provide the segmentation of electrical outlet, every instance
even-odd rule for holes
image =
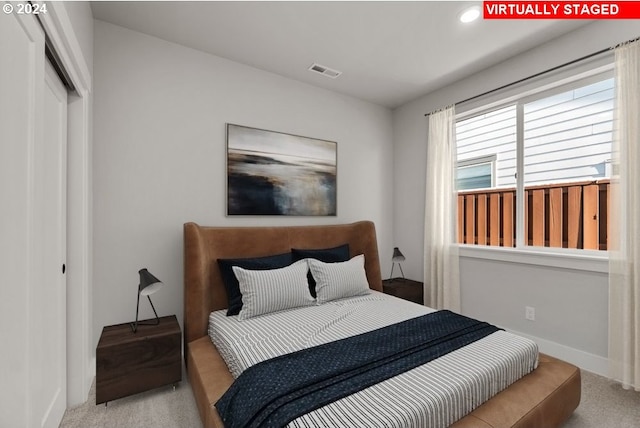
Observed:
[[[531,321],[535,321],[535,308],[533,307],[526,306],[525,309],[525,317],[526,319]]]

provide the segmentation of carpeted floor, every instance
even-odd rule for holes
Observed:
[[[95,381],[91,388],[88,401],[80,406],[66,411],[59,428],[201,428],[202,426],[192,391],[183,368],[183,381],[173,390],[172,386],[161,387],[153,390],[109,402],[107,406],[95,404]]]
[[[617,384],[603,377],[582,370],[582,392],[581,403],[576,411],[563,428],[640,428],[640,392],[624,390]]]
[[[76,408],[67,410],[60,426],[62,428],[198,428],[202,426],[190,386],[183,375],[183,380],[174,392],[171,386],[161,388],[110,402],[107,406],[95,404],[95,385],[91,389],[89,399],[86,403]],[[600,376],[582,371],[582,399],[579,407],[563,428],[640,428],[640,393],[624,390],[614,383]]]

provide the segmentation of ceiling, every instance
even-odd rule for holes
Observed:
[[[589,22],[577,20],[479,20],[469,24],[461,24],[457,17],[466,7],[482,2],[466,1],[419,1],[291,2],[242,1],[234,2],[210,1],[121,2],[101,1],[90,4],[95,18],[316,86],[328,89],[387,107],[394,108],[418,97],[553,39]],[[334,80],[307,70],[314,62],[341,71],[342,75]]]

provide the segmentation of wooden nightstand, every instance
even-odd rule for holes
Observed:
[[[104,403],[116,399],[165,385],[179,383],[182,379],[181,344],[181,331],[175,315],[160,318],[160,325],[138,325],[137,333],[133,333],[129,323],[104,327],[96,351],[96,404]]]
[[[394,296],[420,304],[424,304],[423,297],[423,283],[420,282],[402,278],[395,278],[383,280],[383,292]]]

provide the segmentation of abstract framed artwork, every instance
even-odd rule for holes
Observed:
[[[300,216],[335,216],[337,209],[337,146],[336,142],[231,124],[227,124],[227,215],[277,215]]]

